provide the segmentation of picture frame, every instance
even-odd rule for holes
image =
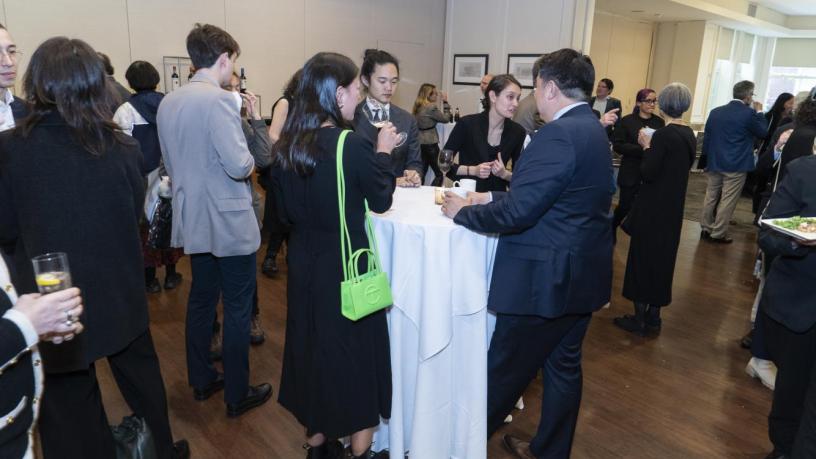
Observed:
[[[508,54],[507,63],[507,73],[512,75],[521,83],[522,88],[532,89],[535,83],[531,74],[534,63],[542,54]]]
[[[453,84],[458,85],[468,85],[479,86],[482,78],[488,71],[489,54],[454,54],[453,77]]]

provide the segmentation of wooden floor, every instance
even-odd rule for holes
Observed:
[[[750,354],[738,346],[738,341],[749,325],[748,318],[755,290],[752,272],[756,243],[752,231],[734,231],[735,244],[725,246],[699,242],[699,224],[685,220],[678,257],[674,285],[674,303],[664,311],[664,332],[656,339],[635,338],[612,326],[612,317],[629,311],[631,305],[620,296],[629,238],[621,234],[615,253],[612,307],[595,315],[584,344],[584,392],[572,458],[762,458],[771,448],[765,431],[772,393],[743,372]],[[195,402],[187,384],[184,348],[184,316],[189,283],[189,262],[186,257],[179,265],[186,278],[179,290],[150,296],[151,329],[160,359],[168,394],[171,421],[176,438],[188,438],[194,458],[298,458],[306,456],[301,448],[304,432],[293,417],[273,400],[236,420],[226,418],[224,405],[219,395],[205,402]],[[271,382],[277,392],[280,375],[285,315],[285,269],[276,280],[259,275],[262,320],[267,331],[267,342],[251,350],[251,383]],[[525,394],[526,410],[514,413],[515,420],[491,439],[488,446],[488,458],[508,458],[499,441],[503,431],[530,438],[539,418],[541,380],[532,383]],[[99,372],[108,414],[112,423],[129,413],[104,364]]]

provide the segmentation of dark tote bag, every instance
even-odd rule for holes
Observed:
[[[116,447],[116,459],[157,459],[158,457],[153,437],[151,432],[145,420],[134,415],[124,417],[121,424],[117,426],[111,426],[113,436]]]
[[[152,249],[165,249],[170,248],[172,221],[172,201],[168,198],[159,198],[159,202],[156,206],[148,230],[147,245]]]

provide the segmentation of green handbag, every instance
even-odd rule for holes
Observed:
[[[392,305],[393,301],[388,277],[381,269],[376,242],[367,201],[365,203],[366,214],[365,221],[365,227],[369,248],[363,248],[353,251],[346,221],[345,202],[345,186],[343,166],[343,150],[344,142],[349,130],[344,130],[340,135],[337,146],[336,154],[338,199],[339,205],[341,254],[343,266],[343,280],[340,285],[341,297],[341,311],[344,316],[352,321],[356,321],[366,316]],[[358,261],[364,254],[367,258],[367,270],[364,274],[359,274]]]

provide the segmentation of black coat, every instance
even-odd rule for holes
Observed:
[[[50,252],[67,252],[73,283],[82,290],[85,310],[81,319],[86,330],[72,341],[58,345],[43,343],[41,347],[46,372],[62,372],[88,368],[95,360],[118,352],[147,330],[148,318],[138,221],[142,211],[144,191],[140,168],[142,155],[135,140],[118,132],[101,155],[92,155],[75,140],[68,126],[58,114],[49,113],[23,138],[17,129],[0,134],[0,244],[16,240],[15,262],[19,279],[18,293],[37,292],[30,257]]]
[[[28,447],[28,431],[31,427],[34,419],[33,399],[35,395],[35,384],[32,354],[28,349],[23,333],[13,321],[2,318],[3,314],[13,306],[5,293],[0,292],[0,457],[16,458],[23,457]],[[3,260],[11,272],[11,259],[4,256]],[[13,421],[9,422],[10,417]]]
[[[696,154],[696,141],[693,131],[688,127],[671,124],[654,132],[649,150],[644,153],[641,169],[643,180],[637,197],[624,225],[632,237],[630,244],[623,287],[623,296],[633,301],[646,303],[656,306],[665,306],[671,302],[672,283],[677,251],[680,237],[689,170]]]
[[[527,133],[522,126],[509,118],[505,119],[499,146],[495,147],[490,146],[487,141],[489,126],[489,110],[484,112],[463,117],[457,122],[448,139],[444,148],[455,151],[459,153],[459,164],[454,164],[448,175],[452,180],[458,180],[464,178],[475,179],[477,183],[476,188],[477,192],[494,191],[505,191],[509,182],[492,175],[485,179],[472,176],[461,176],[454,174],[459,165],[471,166],[486,162],[494,161],[498,152],[502,153],[502,159],[506,165],[512,159],[513,167],[517,166]]]
[[[617,182],[620,186],[629,187],[638,185],[641,181],[641,161],[643,157],[643,150],[638,142],[638,136],[641,129],[648,127],[656,130],[665,126],[665,122],[658,116],[654,115],[648,119],[643,119],[637,114],[630,114],[623,117],[614,131],[613,140],[613,149],[622,156]]]
[[[759,244],[765,254],[774,258],[767,276],[761,300],[761,307],[770,317],[797,333],[802,333],[810,329],[816,321],[816,249],[794,244],[792,239],[766,227],[760,231]],[[816,165],[816,156],[810,155],[794,160],[788,165],[783,179],[779,183],[765,212],[765,218],[782,218],[794,216],[816,217]]]

